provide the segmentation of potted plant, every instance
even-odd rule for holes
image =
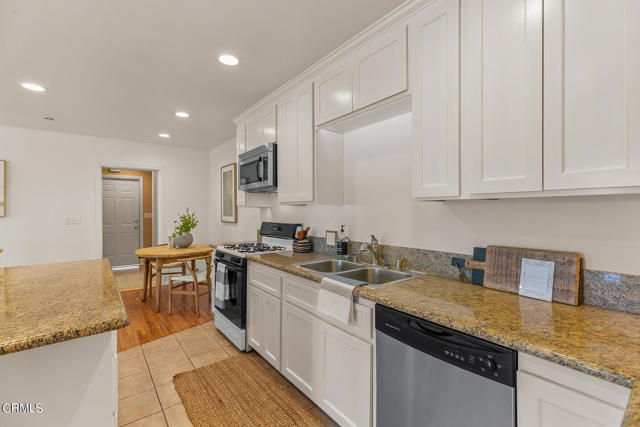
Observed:
[[[187,207],[184,213],[179,215],[179,219],[174,221],[175,226],[174,231],[172,234],[174,244],[179,248],[188,248],[193,242],[193,237],[190,232],[191,230],[195,229],[199,222],[195,212],[191,212],[188,207]]]

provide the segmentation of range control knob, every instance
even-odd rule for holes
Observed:
[[[489,359],[485,359],[482,363],[486,370],[488,371],[492,371],[496,369],[496,364],[493,360]]]

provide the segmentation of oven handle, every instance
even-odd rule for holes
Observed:
[[[236,266],[236,265],[228,263],[228,262],[219,259],[215,259],[216,264],[217,263],[221,263],[225,264],[226,268],[229,270],[236,272],[241,272],[241,274],[244,270],[244,268]]]

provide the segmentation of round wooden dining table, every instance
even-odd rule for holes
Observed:
[[[146,300],[148,278],[150,271],[150,263],[155,260],[156,266],[156,287],[154,309],[155,313],[160,310],[162,271],[163,265],[180,261],[182,259],[210,254],[214,250],[209,245],[193,244],[187,248],[171,248],[167,245],[163,245],[138,249],[135,253],[137,257],[144,260],[143,293],[142,301]],[[209,257],[207,264],[212,263]]]

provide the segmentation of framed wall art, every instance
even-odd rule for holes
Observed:
[[[235,223],[237,222],[237,186],[236,169],[237,165],[235,162],[221,167],[221,221]]]

